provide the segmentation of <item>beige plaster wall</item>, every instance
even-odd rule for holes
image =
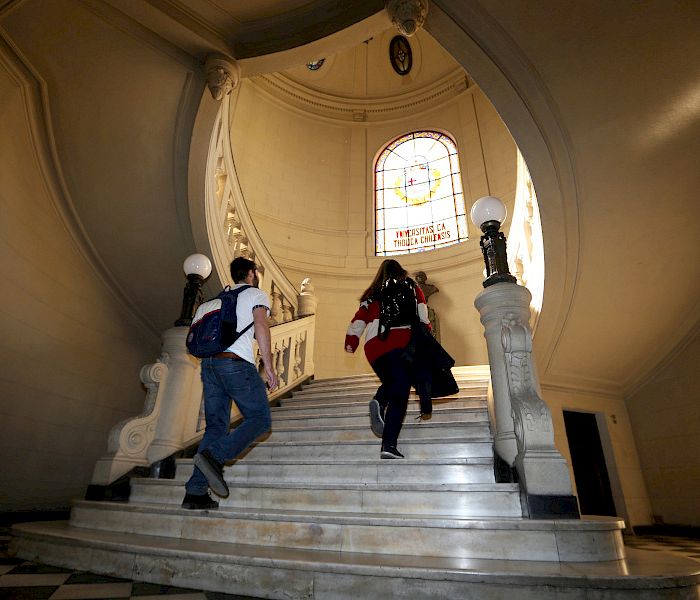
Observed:
[[[140,366],[156,355],[159,341],[124,310],[85,259],[58,214],[32,142],[23,92],[0,61],[0,116],[4,127],[0,140],[0,279],[3,283],[3,301],[0,305],[0,496],[0,511],[60,508],[66,506],[71,498],[83,496],[96,459],[105,452],[109,428],[122,419],[140,413],[144,397],[138,377]]]
[[[700,426],[700,380],[697,369],[700,364],[700,336],[696,331],[694,336],[672,359],[659,369],[651,380],[627,399],[627,405],[652,506],[655,522],[674,525],[700,526],[700,437],[698,433]]]
[[[570,470],[572,485],[576,487],[564,422],[563,411],[576,411],[596,414],[613,495],[618,516],[624,518],[628,526],[648,525],[651,521],[651,507],[640,465],[633,429],[624,400],[621,396],[588,391],[549,386],[544,383],[542,394],[552,413],[555,435],[555,444],[566,460]]]
[[[330,377],[370,371],[362,353],[352,357],[343,351],[345,330],[358,305],[358,300],[384,257],[375,257],[373,243],[373,163],[382,147],[400,134],[423,127],[449,132],[458,142],[467,210],[476,199],[488,193],[502,197],[512,212],[516,180],[516,149],[512,139],[490,103],[478,89],[468,91],[438,109],[389,122],[364,124],[318,119],[274,102],[250,81],[243,81],[234,103],[231,121],[233,156],[244,197],[256,225],[269,250],[295,285],[310,275],[318,297],[315,361],[317,377]],[[473,299],[481,288],[483,262],[478,242],[480,233],[470,223],[470,241],[437,251],[395,257],[412,273],[419,269],[427,272],[429,281],[441,290],[429,300],[440,316],[443,345],[452,353],[458,364],[483,364],[486,360],[485,341]]]

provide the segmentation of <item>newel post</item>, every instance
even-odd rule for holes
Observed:
[[[486,267],[486,278],[483,283],[484,289],[475,299],[475,305],[480,314],[485,331],[493,388],[495,431],[495,451],[498,457],[514,468],[521,486],[523,515],[530,518],[579,518],[578,504],[574,495],[567,463],[555,446],[551,412],[541,396],[532,351],[532,334],[529,322],[531,295],[525,287],[518,285],[508,270],[505,237],[499,229],[506,216],[506,208],[498,198],[484,197],[477,201],[472,208],[471,215],[473,222],[482,229],[481,246]]]

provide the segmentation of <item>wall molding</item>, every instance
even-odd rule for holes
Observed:
[[[345,98],[314,91],[295,82],[283,74],[266,74],[249,79],[255,88],[287,109],[294,108],[304,113],[334,121],[361,123],[380,123],[406,118],[406,113],[410,111],[412,115],[434,109],[455,98],[467,93],[473,93],[475,86],[473,81],[460,67],[433,83],[405,96],[397,97],[361,98]]]
[[[46,192],[67,232],[78,250],[100,280],[111,293],[118,304],[122,306],[140,322],[153,337],[154,341],[159,340],[160,334],[156,327],[128,295],[108,269],[86,231],[72,201],[71,194],[64,177],[53,131],[50,102],[47,84],[22,53],[13,43],[6,31],[0,27],[0,60],[7,71],[16,81],[24,99],[25,115],[32,147]]]

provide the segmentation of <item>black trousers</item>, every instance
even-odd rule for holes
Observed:
[[[410,373],[405,362],[400,358],[405,349],[400,348],[391,351],[381,356],[371,364],[373,369],[380,379],[382,384],[377,394],[380,405],[386,406],[384,431],[381,444],[385,447],[396,446],[406,412],[411,385]]]

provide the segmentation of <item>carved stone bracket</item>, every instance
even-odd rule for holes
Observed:
[[[518,321],[504,322],[502,330],[502,342],[505,355],[506,367],[510,391],[511,407],[519,453],[521,455],[532,449],[550,449],[554,447],[553,429],[550,411],[537,392],[534,380],[532,362],[532,339],[528,328]]]
[[[142,367],[140,377],[146,389],[146,395],[143,412],[139,416],[126,419],[113,426],[108,437],[108,452],[96,463],[92,483],[100,485],[106,485],[136,466],[148,466],[147,451],[155,436],[160,410],[160,404],[157,400],[161,384],[167,377],[168,371],[167,363],[168,358],[165,354],[158,362]]]
[[[205,64],[205,70],[207,81],[207,85],[214,99],[220,101],[227,95],[231,93],[237,86],[240,80],[240,67],[234,59],[218,54],[208,55]]]
[[[385,4],[385,8],[392,21],[402,35],[409,37],[415,34],[417,30],[423,27],[428,11],[428,0],[387,0]]]

